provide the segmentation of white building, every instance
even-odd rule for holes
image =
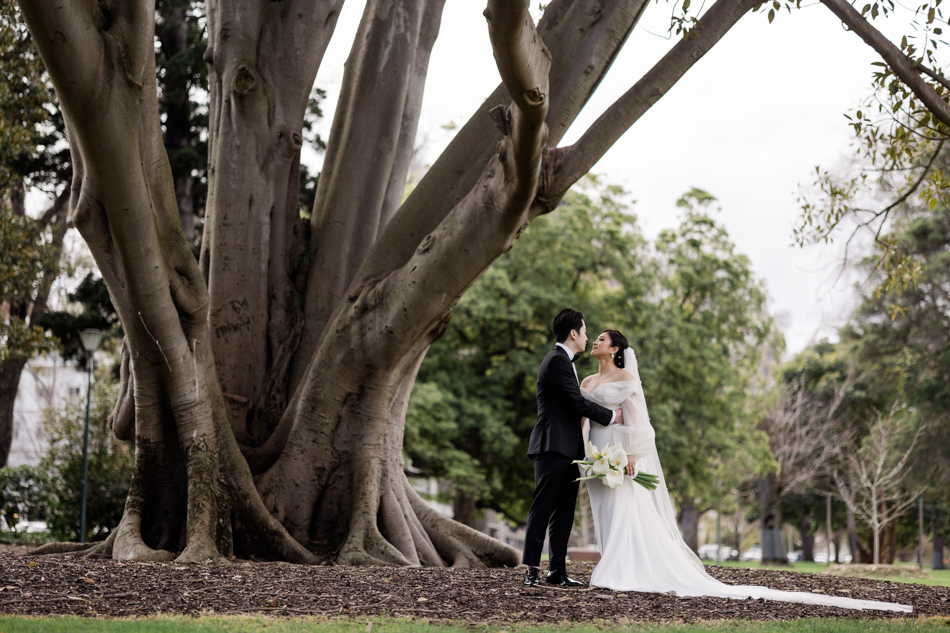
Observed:
[[[74,362],[65,362],[57,352],[30,359],[22,372],[14,406],[13,437],[8,462],[8,466],[37,465],[48,447],[48,441],[43,431],[45,410],[52,407],[61,408],[69,401],[74,400],[85,394],[87,377],[85,372],[77,368]]]

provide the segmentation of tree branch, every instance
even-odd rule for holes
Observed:
[[[302,339],[292,373],[292,387],[299,382],[333,314],[339,310],[347,288],[376,239],[380,225],[402,198],[417,125],[429,55],[437,34],[444,0],[427,0],[415,3],[397,3],[375,0],[367,4],[346,67],[342,91],[334,117],[312,216],[311,250],[317,254],[310,271],[306,293],[306,320]]]
[[[825,5],[851,30],[864,40],[871,48],[877,51],[894,72],[924,104],[933,115],[946,125],[950,125],[950,107],[920,75],[912,60],[874,27],[850,4],[844,0],[821,0]]]
[[[550,90],[547,120],[549,131],[548,143],[556,146],[605,75],[648,4],[647,0],[622,0],[606,3],[601,0],[553,0],[546,9],[537,30],[552,56],[552,66],[549,75]],[[509,100],[504,85],[500,85],[476,111],[429,170],[385,228],[357,276],[361,280],[380,279],[405,264],[425,237],[434,230],[471,190],[496,152],[496,146],[503,137],[490,118],[489,110]]]
[[[551,157],[552,171],[542,195],[548,210],[553,209],[572,185],[591,169],[594,165],[634,123],[674,86],[677,81],[690,69],[757,3],[753,0],[718,0],[702,17],[696,26],[697,34],[681,40],[629,90],[599,117],[574,145],[557,150]]]
[[[933,79],[938,82],[946,88],[950,89],[950,82],[947,78],[933,70],[927,67],[920,63],[917,67],[918,72],[922,72]]]
[[[448,312],[462,294],[493,261],[511,246],[527,222],[527,214],[536,195],[547,134],[548,78],[550,58],[534,27],[528,11],[528,1],[490,0],[486,11],[493,50],[506,89],[512,96],[513,106],[494,110],[495,122],[505,131],[506,137],[476,185],[468,195],[423,242],[410,259],[397,273],[385,278],[386,296],[399,298],[387,305],[386,323],[411,345],[440,328]]]

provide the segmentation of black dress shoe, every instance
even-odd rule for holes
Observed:
[[[538,567],[528,567],[524,575],[523,586],[530,587],[539,586],[540,582],[540,573]]]
[[[583,587],[585,584],[570,578],[564,569],[556,569],[548,572],[545,579],[547,583],[556,584],[562,587]]]

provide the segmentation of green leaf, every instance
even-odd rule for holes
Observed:
[[[775,10],[771,8],[768,14],[768,20],[770,24],[773,22],[775,15]]]

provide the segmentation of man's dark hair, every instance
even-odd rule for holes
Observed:
[[[584,323],[584,316],[582,312],[569,308],[565,308],[558,313],[554,319],[552,326],[552,330],[555,336],[557,342],[563,342],[569,337],[571,330],[577,330],[579,333]]]

